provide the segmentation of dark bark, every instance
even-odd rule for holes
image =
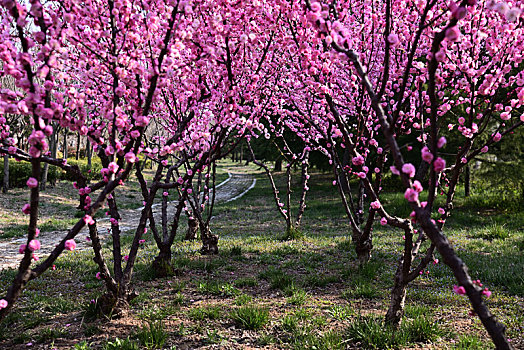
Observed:
[[[281,172],[282,170],[282,158],[278,158],[275,160],[274,171],[277,172]]]
[[[86,149],[87,157],[88,167],[91,168],[92,164],[92,149],[91,144],[89,140],[90,139],[87,139],[86,144]]]
[[[188,229],[185,236],[185,240],[195,240],[197,236],[198,228],[198,221],[195,219],[191,217],[189,217],[188,220]]]
[[[391,298],[390,305],[386,314],[385,321],[386,324],[389,324],[396,328],[400,325],[404,312],[405,301],[407,288],[407,284],[403,283],[400,274],[402,273],[399,271],[396,272],[394,286],[391,292]]]
[[[218,241],[219,237],[211,232],[208,227],[203,227],[201,226],[200,228],[202,244],[202,247],[200,251],[202,255],[214,255],[218,254]]]
[[[3,176],[2,191],[3,193],[7,193],[9,189],[9,157],[6,153],[3,158],[4,165],[3,168]]]
[[[171,248],[169,244],[164,243],[159,246],[159,254],[155,258],[152,264],[152,266],[155,272],[156,277],[165,277],[174,275],[174,270],[171,261],[172,257]]]
[[[67,130],[64,129],[63,146],[63,158],[66,159],[68,158],[68,145],[67,134]]]
[[[347,193],[349,192],[350,188],[349,183],[346,177],[341,174],[338,177],[337,181],[339,181],[343,191]],[[344,152],[342,160],[342,168],[346,167],[345,166],[350,164],[350,152],[349,148],[345,147]]]
[[[79,160],[80,155],[80,151],[81,137],[79,132],[77,135],[76,146],[76,150],[75,159],[78,160]]]
[[[469,165],[465,167],[465,176],[464,185],[465,193],[465,197],[469,197],[470,195],[470,167]]]
[[[58,134],[56,130],[56,128],[54,128],[52,134],[50,138],[50,147],[51,157],[56,159],[57,157],[57,148],[58,141],[57,143]],[[53,176],[51,182],[51,186],[56,186],[57,176]],[[43,185],[46,186],[45,182]]]

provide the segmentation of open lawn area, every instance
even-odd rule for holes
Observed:
[[[388,306],[393,279],[403,244],[402,232],[374,223],[372,259],[362,267],[356,263],[346,216],[330,175],[316,172],[311,175],[306,211],[301,228],[304,237],[284,241],[285,223],[277,213],[267,178],[257,168],[250,168],[257,185],[238,200],[217,204],[211,223],[212,232],[219,235],[219,255],[203,256],[199,253],[200,241],[182,241],[186,228],[184,215],[173,250],[174,276],[156,278],[150,264],[157,253],[155,243],[147,235],[136,264],[133,284],[138,295],[131,303],[131,309],[125,316],[110,320],[95,313],[97,299],[104,291],[103,282],[96,278],[97,269],[91,250],[67,252],[56,261],[56,269],[29,283],[16,307],[0,325],[0,348],[5,349],[271,349],[450,349],[484,349],[493,347],[479,319],[471,314],[468,298],[453,293],[454,277],[444,264],[432,264],[408,287],[405,314],[401,327],[397,331],[383,325],[383,319]],[[445,232],[466,263],[473,278],[478,279],[493,292],[487,303],[491,310],[507,327],[507,335],[516,348],[524,348],[524,213],[510,208],[493,210],[489,198],[475,193],[466,199],[459,193],[454,212],[446,224]],[[42,221],[50,224],[41,231],[64,229],[75,211],[73,193],[60,186],[43,193]],[[2,196],[0,227],[2,240],[13,237],[23,224],[11,209],[17,207],[17,191]],[[385,193],[382,202],[396,214],[408,217],[410,210],[401,193]],[[2,270],[0,274],[0,289],[5,290],[15,275],[15,270]],[[140,196],[134,179],[122,191],[122,198]],[[226,168],[235,166],[229,163],[220,167],[218,183],[228,178]],[[129,246],[133,235],[124,233],[122,243]],[[103,243],[106,251],[112,249],[109,239]],[[281,184],[285,177],[277,175],[277,184]],[[141,203],[136,197],[128,202]]]

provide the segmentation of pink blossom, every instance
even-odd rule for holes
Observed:
[[[416,202],[418,199],[418,195],[419,195],[417,191],[411,188],[408,188],[405,192],[404,197],[410,202]]]
[[[390,168],[391,172],[395,175],[400,175],[400,173],[395,166],[390,166]]]
[[[41,244],[39,240],[36,240],[34,239],[29,242],[28,247],[30,251],[36,251],[40,249],[41,248]]]
[[[22,212],[27,215],[30,214],[30,210],[31,210],[30,204],[26,203],[26,205],[25,203],[22,209]]]
[[[493,136],[493,140],[496,142],[500,141],[502,137],[502,135],[498,132],[497,132],[493,135],[491,136]]]
[[[371,207],[371,208],[375,209],[379,209],[381,206],[380,202],[378,201],[380,200],[375,200],[377,201],[374,201],[370,203]]]
[[[127,255],[126,254],[123,258],[125,262],[126,260],[126,263],[129,259],[129,256]]]
[[[447,139],[443,136],[441,137],[440,137],[437,143],[437,147],[440,148],[441,148],[447,143]]]
[[[311,3],[311,11],[314,12],[320,12],[322,8],[320,3],[318,2],[315,2]]]
[[[428,163],[431,163],[434,157],[433,155],[427,146],[424,146],[421,151],[422,157],[422,159]]]
[[[465,7],[459,7],[454,11],[452,13],[453,17],[459,20],[463,19],[467,15],[467,11]]]
[[[25,251],[27,246],[26,244],[21,244],[18,251],[19,251],[19,254],[24,254]]]
[[[193,190],[190,188],[188,188],[187,191],[188,194],[192,194]]]
[[[511,113],[509,112],[502,112],[500,115],[501,119],[506,121],[510,119],[511,117]]]
[[[145,243],[145,239],[140,239],[139,242],[139,244],[144,244]]]
[[[514,7],[505,12],[505,17],[508,22],[516,22],[520,16],[521,15],[521,11],[518,7]]]
[[[109,164],[107,169],[112,173],[116,173],[119,167],[118,166],[116,162],[113,162],[109,163]]]
[[[352,162],[355,166],[359,166],[364,164],[365,161],[363,157],[359,155],[360,156],[354,157],[353,156]]]
[[[492,292],[488,290],[490,289],[486,288],[482,291],[482,295],[483,295],[487,298],[489,298],[491,296]]]
[[[112,145],[108,145],[105,150],[104,153],[105,151],[106,156],[110,156],[114,154],[114,147]]]
[[[416,179],[413,183],[413,189],[418,193],[422,192],[423,191],[423,187],[421,183],[417,180]]]
[[[113,226],[118,226],[119,224],[118,220],[114,218],[110,218],[110,221]]]
[[[410,177],[414,177],[416,172],[416,170],[413,164],[409,163],[407,163],[402,166],[402,172],[406,174]]]
[[[26,185],[30,188],[36,188],[38,185],[38,180],[33,177],[31,177],[27,180]]]
[[[484,146],[481,150],[482,153],[487,153],[489,149],[488,146]]]
[[[445,210],[444,209],[440,207],[439,209],[438,207],[438,213],[442,215],[446,214],[445,213]]]
[[[388,35],[387,39],[389,43],[393,46],[397,46],[399,43],[399,38],[397,34],[392,33]]]
[[[439,157],[434,161],[434,170],[437,172],[441,172],[445,169],[446,165],[446,164],[445,160]]]
[[[0,299],[0,309],[6,308],[8,306],[8,302],[4,299]]]
[[[33,158],[37,158],[41,156],[41,151],[37,148],[35,146],[31,146],[29,149],[29,153]]]
[[[446,39],[452,42],[454,42],[458,40],[461,34],[460,31],[457,26],[453,26],[455,27],[448,28],[445,33],[445,35]]]
[[[335,186],[337,185],[337,181],[335,180],[333,180],[332,185]]]
[[[100,280],[101,278],[101,273],[99,272],[97,272],[95,276],[96,278]]]
[[[65,249],[66,249],[70,251],[74,251],[76,248],[76,243],[74,239],[70,239],[65,241]]]
[[[124,158],[125,158],[127,162],[132,163],[136,162],[137,158],[135,154],[133,152],[129,152],[125,154]]]
[[[91,225],[95,224],[95,222],[93,218],[89,215],[85,215],[83,221],[84,219],[84,221],[87,225]]]
[[[459,295],[465,295],[466,293],[465,288],[463,286],[459,286],[455,285],[453,287],[454,294],[455,293]]]
[[[167,191],[164,191],[163,194],[163,196],[167,197],[169,194]]]
[[[383,225],[383,226],[387,224],[387,219],[384,217],[382,217],[380,221],[381,225]]]
[[[439,62],[443,62],[445,60],[446,56],[446,52],[442,50],[439,50],[435,55],[435,59]]]

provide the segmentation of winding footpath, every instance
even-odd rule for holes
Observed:
[[[229,202],[240,198],[255,186],[256,180],[252,175],[231,170],[228,172],[229,178],[216,186],[216,194],[215,201],[216,205]],[[0,241],[0,270],[11,268],[17,268],[22,256],[18,251],[20,245],[26,243],[26,237],[19,237],[21,238],[9,239]],[[38,256],[45,257],[65,235],[67,231],[54,231],[50,232],[42,232],[39,237],[41,244],[41,248],[38,252]],[[139,221],[142,208],[137,209],[121,210],[120,228],[123,233],[133,230],[137,227]],[[91,249],[91,245],[85,238],[87,234],[87,229],[85,226],[76,237],[77,250]],[[110,225],[109,219],[105,218],[97,220],[97,227],[102,240],[106,239],[109,235]],[[161,204],[158,203],[153,206],[153,212],[158,225],[160,222],[161,208]],[[167,213],[174,213],[177,201],[173,201],[168,203]]]

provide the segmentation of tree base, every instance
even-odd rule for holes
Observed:
[[[131,291],[122,296],[116,296],[111,293],[107,293],[98,298],[96,307],[99,315],[111,319],[119,318],[123,317],[128,314],[129,308],[129,302],[133,299],[139,295],[134,291]]]
[[[166,259],[157,256],[154,260],[152,264],[152,268],[155,273],[155,276],[160,278],[165,277],[173,276],[176,272],[174,268],[171,264],[171,263],[170,259]]]
[[[218,236],[212,234],[208,234],[208,236],[202,239],[202,243],[203,245],[201,249],[200,248],[200,253],[203,255],[214,255],[218,254]]]

